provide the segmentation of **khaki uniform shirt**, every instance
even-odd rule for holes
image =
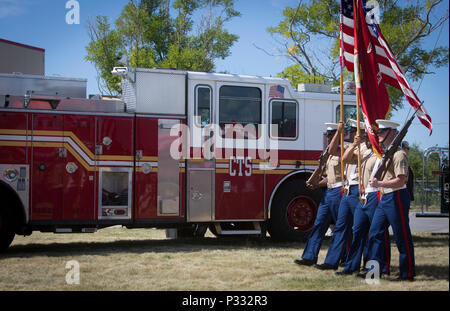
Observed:
[[[340,182],[342,182],[341,171],[341,164],[340,157],[338,156],[330,156],[327,161],[326,166],[326,171],[328,182],[326,182],[330,185]]]
[[[353,156],[351,161],[350,162],[350,163],[345,164],[345,172],[344,170],[345,177],[345,181],[347,185],[351,183],[349,182],[355,183],[353,182],[358,182],[358,167],[357,169],[358,161],[358,148],[354,148]],[[360,143],[360,148],[361,162],[364,158],[369,152],[370,154],[371,150],[367,148],[365,143]],[[362,166],[362,162],[361,163]]]
[[[344,172],[345,178],[345,184],[348,185],[356,181],[357,183],[358,179],[358,171],[357,164],[347,164],[349,163],[345,164],[345,168]]]
[[[388,181],[393,179],[400,175],[404,175],[408,178],[408,169],[409,163],[408,158],[405,152],[401,148],[397,148],[399,149],[394,153],[393,159],[393,163],[391,164],[382,181]]]
[[[370,186],[369,184],[369,180],[371,176],[378,158],[377,156],[372,150],[368,149],[369,151],[370,152],[366,154],[366,160],[362,162],[361,167],[362,174],[361,178],[362,184],[364,189],[366,189]]]

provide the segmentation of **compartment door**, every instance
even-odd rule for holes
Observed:
[[[64,198],[63,220],[88,220],[92,221],[96,218],[95,207],[95,134],[95,117],[86,115],[65,115],[64,119],[65,153],[61,156],[65,156],[63,176],[64,182],[64,190],[63,194]]]
[[[173,126],[180,123],[180,120],[168,119],[158,119],[158,169],[157,204],[157,216],[180,216],[180,175],[179,160],[173,157],[170,152],[171,146],[176,137],[170,135],[170,131]]]
[[[134,117],[122,116],[98,116],[96,119],[96,132],[95,161],[98,171],[98,220],[109,220],[113,219],[128,220],[132,219],[132,196],[134,157]]]
[[[158,166],[158,147],[157,143],[158,127],[158,119],[142,116],[137,116],[136,121],[136,160],[134,201],[135,199],[135,219],[138,220],[152,219],[157,217],[157,188]]]
[[[32,187],[31,202],[32,200],[31,220],[61,220],[63,217],[63,175],[65,171],[65,165],[63,135],[63,115],[41,114],[32,114],[32,135],[31,139],[32,153]]]
[[[205,161],[203,167],[195,167],[195,162],[189,165],[188,178],[188,209],[187,218],[189,222],[205,222],[213,220],[214,217],[213,212],[213,191],[214,189],[215,167],[214,161]],[[206,167],[210,164],[211,168]],[[192,164],[194,164],[194,168],[192,168]]]

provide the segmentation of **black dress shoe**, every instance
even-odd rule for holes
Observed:
[[[348,275],[352,275],[352,274],[356,272],[354,271],[346,270],[342,270],[342,271],[335,272],[335,275],[342,276]]]
[[[359,272],[361,273],[357,273],[356,276],[357,277],[365,279],[367,274],[367,272]]]
[[[315,264],[314,267],[321,270],[337,270],[337,268],[339,267],[335,266],[329,264],[323,263],[325,264]]]
[[[299,265],[311,266],[315,264],[315,262],[311,260],[303,259],[295,259],[294,262],[295,263]]]

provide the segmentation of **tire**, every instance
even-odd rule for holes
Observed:
[[[271,208],[271,214],[268,223],[268,232],[273,239],[281,241],[305,241],[314,224],[320,202],[324,193],[322,189],[318,189],[312,190],[307,188],[305,180],[301,179],[293,179],[286,182],[279,190],[275,196]]]
[[[12,224],[12,218],[8,212],[4,210],[0,210],[0,253],[5,251],[9,247],[13,240],[15,235]]]

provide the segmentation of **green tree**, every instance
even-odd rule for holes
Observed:
[[[421,179],[422,177],[422,156],[423,152],[417,144],[413,144],[410,148],[408,156],[409,160],[409,164],[414,174],[416,180],[417,179]]]
[[[304,1],[300,0],[296,8],[287,7],[283,12],[284,18],[278,25],[268,28],[269,32],[279,44],[279,53],[291,59],[295,66],[286,69],[284,76],[293,80],[302,75],[309,79],[318,77],[329,83],[335,83],[339,80],[340,72],[339,60],[340,10],[340,0],[314,0]],[[412,1],[400,2],[396,0],[378,0],[380,11],[380,27],[398,62],[408,79],[416,81],[431,73],[431,69],[440,67],[448,64],[448,47],[438,46],[429,46],[424,43],[424,39],[437,30],[440,31],[449,16],[448,5],[446,7],[444,0]],[[395,111],[402,106],[403,94],[394,88],[388,87],[392,106]]]
[[[174,7],[178,12],[177,18],[174,21],[174,27],[173,42],[169,47],[169,51],[167,57],[162,63],[162,67],[173,67],[181,69],[188,69],[209,72],[214,69],[214,60],[219,58],[223,59],[230,55],[230,49],[233,44],[238,38],[238,36],[230,33],[224,29],[224,24],[232,18],[241,14],[233,9],[233,1],[229,0],[215,0],[192,1],[179,0],[175,2]],[[204,8],[206,12],[200,19],[197,31],[197,35],[189,35],[193,28],[194,23],[192,17],[195,11],[201,7]],[[216,16],[213,9],[220,5],[223,9],[222,13]]]
[[[277,77],[287,78],[294,87],[301,83],[318,83],[325,84],[330,82],[328,78],[321,75],[308,74],[303,70],[301,69],[299,64],[295,64],[285,68],[281,73],[278,73]]]
[[[114,94],[116,91],[121,78],[110,74],[112,68],[118,64],[117,60],[121,57],[121,47],[120,36],[116,31],[112,30],[106,16],[97,16],[95,22],[95,27],[91,21],[88,30],[91,41],[86,48],[87,52],[86,60],[94,63],[97,71],[97,82],[99,90],[104,94]]]
[[[240,15],[234,8],[234,0],[144,0],[136,1],[130,0],[123,9],[119,18],[115,20],[113,28],[106,17],[98,16],[95,21],[89,23],[88,30],[91,40],[86,48],[87,54],[86,59],[94,64],[99,74],[99,89],[113,95],[120,93],[119,78],[111,76],[111,71],[114,66],[120,66],[119,59],[125,55],[128,61],[127,66],[149,68],[153,67],[168,68],[175,68],[183,70],[193,70],[211,72],[214,68],[214,61],[219,58],[223,59],[230,55],[231,47],[239,36],[229,33],[224,27],[229,20]],[[194,17],[200,18],[198,23],[194,23]]]

